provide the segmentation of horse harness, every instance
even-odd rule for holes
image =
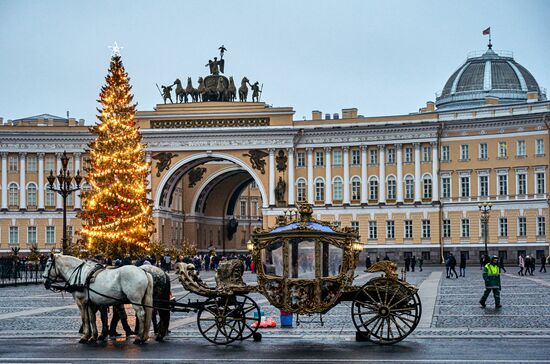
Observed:
[[[90,290],[95,291],[90,288],[90,284],[94,282],[97,275],[102,271],[106,269],[103,265],[96,263],[95,265],[85,278],[84,283],[82,280],[82,270],[86,263],[87,262],[83,262],[73,270],[68,280],[65,280],[63,276],[60,278],[66,283],[62,286],[58,285],[54,285],[50,277],[51,270],[55,267],[55,259],[52,259],[52,263],[49,268],[47,275],[45,284],[46,288],[50,289],[54,291],[65,291],[69,293],[78,292],[83,292],[88,289],[88,295]]]

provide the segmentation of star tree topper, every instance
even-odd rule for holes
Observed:
[[[109,50],[110,48],[112,52],[112,56],[119,56],[121,55],[120,52],[124,47],[119,47],[116,41],[114,42],[114,46],[108,46]]]

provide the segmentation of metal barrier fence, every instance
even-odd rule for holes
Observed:
[[[43,276],[42,278],[43,271],[42,266],[38,263],[33,263],[16,261],[11,258],[0,258],[0,287],[33,284],[38,284],[43,282]]]

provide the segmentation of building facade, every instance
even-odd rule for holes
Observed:
[[[332,115],[313,110],[311,120],[293,120],[293,108],[270,106],[261,102],[203,102],[157,105],[154,110],[138,112],[137,117],[148,150],[147,157],[151,164],[150,185],[156,228],[154,238],[176,246],[187,239],[204,251],[210,246],[229,251],[244,251],[251,232],[258,226],[275,225],[276,218],[303,201],[313,204],[315,217],[358,228],[368,254],[399,259],[406,255],[424,256],[425,261],[438,262],[447,251],[465,254],[475,261],[484,250],[484,238],[478,203],[492,202],[487,238],[489,252],[514,263],[520,253],[540,256],[548,253],[547,225],[549,221],[548,175],[550,139],[550,103],[532,75],[509,54],[489,50],[478,55],[473,55],[452,74],[435,103],[431,102],[414,114],[363,118],[354,107]],[[44,250],[59,247],[62,233],[60,196],[48,190],[45,181],[51,170],[59,170],[61,153],[65,150],[71,155],[69,166],[73,173],[86,166],[86,145],[92,137],[81,121],[42,115],[37,117],[11,121],[0,126],[1,178],[0,253],[16,246],[25,251],[33,244]],[[82,205],[78,193],[68,200],[70,237],[78,232],[81,224],[75,216]]]

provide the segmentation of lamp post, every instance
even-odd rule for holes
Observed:
[[[482,202],[484,203],[479,203],[478,206],[480,213],[480,217],[481,221],[483,224],[485,251],[485,255],[488,255],[487,240],[488,242],[488,223],[492,206],[492,202]]]
[[[63,197],[63,229],[62,248],[63,254],[66,254],[68,246],[67,241],[67,227],[66,212],[67,208],[66,201],[67,197],[75,191],[80,190],[80,185],[83,179],[78,170],[75,177],[72,177],[69,170],[67,169],[69,160],[65,150],[61,158],[62,167],[57,176],[53,176],[53,170],[50,171],[50,175],[48,177],[48,187],[49,189],[58,193]],[[77,187],[73,188],[72,189],[71,184],[74,178]],[[54,184],[57,178],[59,187],[55,188]]]

